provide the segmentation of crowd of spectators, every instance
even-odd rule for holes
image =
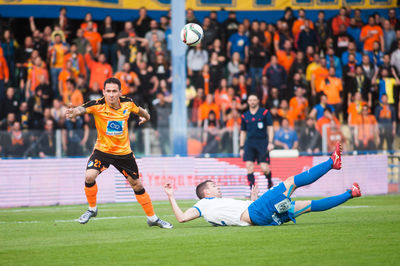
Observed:
[[[327,134],[328,146],[338,140],[349,142],[358,150],[392,149],[400,113],[398,92],[400,64],[400,22],[394,9],[389,9],[385,18],[375,13],[364,22],[361,9],[352,10],[342,7],[334,18],[326,18],[324,11],[320,11],[316,20],[310,20],[304,9],[300,9],[296,18],[291,8],[286,8],[281,19],[274,24],[250,19],[238,21],[235,12],[229,12],[228,18],[221,23],[218,19],[218,12],[212,11],[200,22],[190,8],[186,12],[186,21],[201,24],[205,35],[200,45],[187,51],[186,105],[189,111],[188,122],[191,128],[199,129],[189,132],[189,153],[231,153],[233,128],[241,124],[240,114],[247,109],[246,98],[251,93],[257,93],[262,105],[270,110],[274,122],[276,146],[285,149],[296,149],[310,153],[321,152],[321,134]],[[54,156],[56,151],[56,129],[61,129],[62,149],[66,156],[80,156],[94,145],[94,120],[88,115],[71,120],[64,119],[65,106],[78,106],[87,101],[102,97],[103,81],[113,75],[122,81],[122,94],[134,99],[137,104],[146,107],[152,116],[151,125],[160,144],[161,154],[168,154],[171,150],[169,143],[169,123],[172,99],[171,84],[171,23],[170,12],[156,20],[148,16],[146,8],[141,8],[138,17],[131,21],[116,24],[109,15],[102,21],[94,21],[88,12],[83,20],[75,26],[68,18],[66,8],[62,8],[54,23],[41,28],[37,26],[39,19],[29,18],[30,33],[22,40],[13,39],[17,30],[4,23],[1,27],[0,50],[0,155],[8,157],[39,156]],[[143,135],[132,137],[139,149]],[[351,132],[342,131],[342,125],[350,125]],[[130,121],[134,127],[136,120]]]

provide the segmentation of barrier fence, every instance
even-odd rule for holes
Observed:
[[[75,204],[82,204],[86,203],[84,191],[84,174],[87,158],[56,158],[54,159],[16,159],[0,160],[0,208],[28,206]],[[184,157],[147,157],[137,160],[140,171],[140,177],[153,200],[167,200],[162,187],[165,183],[170,182],[175,187],[177,199],[195,199],[195,186],[202,181],[209,179],[214,180],[221,188],[224,197],[249,197],[245,164],[240,158],[206,158]],[[355,182],[359,183],[365,195],[388,194],[388,155],[343,156],[343,169],[339,171],[331,171],[315,183],[295,191],[294,196],[328,196],[341,193]],[[126,180],[113,166],[98,177],[97,181],[99,189],[98,196],[98,203],[113,202],[127,202],[136,201],[133,192]],[[324,156],[309,156],[293,158],[271,158],[271,169],[275,184],[289,176],[299,173],[328,158]],[[262,193],[266,191],[267,182],[257,166],[255,172],[256,180]]]
[[[72,125],[63,129],[46,131],[42,130],[14,130],[11,126],[9,131],[0,131],[0,158],[71,157],[89,156],[94,146],[97,135],[96,130],[83,125]],[[321,131],[315,131],[315,134],[309,134],[310,129],[304,124],[297,124],[295,129],[299,144],[297,148],[302,155],[329,154],[334,148],[335,144],[338,140],[343,144],[344,152],[362,154],[367,153],[388,152],[396,156],[400,140],[387,125],[381,124],[361,126],[355,126],[327,124],[323,125]],[[239,126],[221,128],[208,126],[206,122],[204,127],[188,126],[188,154],[192,156],[232,157],[239,156],[239,140],[240,130]],[[129,134],[132,148],[137,156],[169,156],[174,155],[172,150],[171,127],[153,127],[137,128],[131,125]],[[313,143],[313,147],[309,147],[309,143]]]

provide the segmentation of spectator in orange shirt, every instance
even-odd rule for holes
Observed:
[[[124,63],[122,69],[123,70],[118,72],[113,75],[121,81],[121,87],[122,95],[125,95],[129,93],[129,86],[133,85],[137,87],[140,86],[140,81],[136,73],[132,71],[129,63]]]
[[[282,99],[282,100],[280,103],[280,108],[279,108],[277,113],[280,117],[285,118],[288,120],[290,125],[294,125],[294,121],[295,119],[293,113],[293,112],[289,107],[288,101],[286,99]]]
[[[93,31],[96,31],[97,33],[98,27],[97,23],[93,22],[93,18],[91,13],[89,12],[87,13],[86,13],[84,21],[80,26],[80,28],[84,30],[85,31],[87,31],[89,26],[89,23],[92,22],[93,26],[92,24]]]
[[[262,44],[267,53],[270,54],[271,50],[272,39],[272,35],[270,31],[269,31],[267,27],[268,27],[267,23],[265,21],[261,21],[263,22],[260,22],[260,32],[263,33],[264,37],[264,42],[262,42]]]
[[[291,98],[290,102],[289,103],[289,107],[292,113],[294,119],[294,123],[304,122],[305,119],[308,112],[308,101],[304,96],[304,92],[305,92],[304,88],[298,87],[297,87],[295,92],[295,96]],[[295,125],[291,125],[292,127]]]
[[[340,126],[340,123],[333,113],[332,113],[330,108],[326,107],[324,111],[324,115],[319,119],[317,120],[316,127],[319,133],[323,136],[324,130],[324,125],[328,125],[332,123],[336,124],[336,126]],[[328,127],[329,129],[329,126]]]
[[[276,52],[278,59],[278,63],[284,67],[287,73],[289,73],[291,67],[295,59],[296,55],[292,49],[292,43],[288,40],[286,40],[284,44],[284,50],[282,50],[276,51]]]
[[[370,16],[368,20],[368,25],[363,26],[361,32],[360,37],[360,41],[365,43],[364,44],[364,50],[371,52],[373,51],[373,43],[377,40],[380,44],[381,50],[383,53],[384,49],[384,43],[383,32],[381,27],[375,24],[375,20],[373,16]]]
[[[84,102],[83,96],[82,92],[78,89],[76,88],[76,84],[75,80],[70,78],[66,82],[67,91],[66,92],[64,95],[66,95],[64,102],[67,106],[72,105],[72,107],[76,107],[82,105]]]
[[[69,61],[71,61],[72,65],[72,70],[78,75],[83,75],[86,79],[86,68],[83,56],[77,52],[77,45],[73,43],[70,48],[70,51],[64,57],[64,67],[66,67],[66,63]]]
[[[50,70],[51,78],[53,93],[58,96],[57,84],[58,86],[58,77],[64,66],[64,56],[68,50],[67,44],[62,42],[61,35],[57,34],[56,34],[54,38],[54,43],[51,43],[48,49],[49,56],[50,60]]]
[[[212,94],[208,94],[206,97],[206,100],[200,106],[198,112],[198,120],[197,122],[199,127],[201,126],[204,120],[208,118],[210,112],[212,111],[216,114],[215,115],[218,122],[220,118],[220,110],[218,106],[214,101],[214,98]]]
[[[342,80],[339,78],[335,77],[335,66],[334,68],[333,66],[329,68],[329,76],[321,81],[321,91],[328,96],[327,97],[327,103],[333,106],[335,110],[337,113],[341,112],[341,108],[342,100],[340,93],[343,91]]]
[[[275,32],[274,37],[274,47],[275,51],[282,50],[284,49],[284,44],[286,40],[290,40],[288,41],[293,42],[293,37],[290,29],[289,28],[287,23],[285,22],[284,22],[277,23],[277,25],[278,30]]]
[[[192,99],[189,105],[189,107],[191,111],[190,117],[192,118],[190,120],[195,126],[196,124],[197,126],[200,115],[200,106],[203,104],[204,100],[204,89],[202,88],[197,88],[195,97]]]
[[[32,68],[28,73],[27,83],[25,95],[26,99],[34,95],[37,86],[39,86],[42,75],[46,83],[49,84],[49,79],[48,72],[46,66],[40,57],[39,56],[34,59],[34,60]]]
[[[316,65],[315,67],[312,71],[311,76],[311,88],[312,96],[316,98],[316,94],[322,91],[321,85],[322,81],[328,77],[329,75],[329,71],[326,66],[326,59],[324,58],[320,58],[319,63],[315,61]]]
[[[354,95],[354,101],[353,101],[349,104],[347,112],[348,112],[348,124],[350,125],[354,125],[357,120],[359,115],[361,115],[362,109],[364,105],[367,105],[367,102],[363,101],[361,92],[357,91]]]
[[[6,60],[3,55],[0,55],[0,104],[5,98],[5,86],[7,82],[8,84],[9,78],[9,69]]]
[[[87,48],[87,52],[85,56],[86,63],[90,72],[90,78],[89,87],[92,87],[94,82],[98,82],[99,86],[102,91],[104,87],[104,83],[106,79],[112,77],[112,69],[110,64],[106,63],[106,58],[104,54],[100,54],[98,58],[98,61],[94,61],[92,58],[91,53],[90,53],[92,48],[89,45]]]
[[[362,106],[362,112],[360,116],[358,116],[356,123],[355,121],[356,127],[354,133],[354,142],[356,150],[375,150],[378,145],[380,144],[379,133],[378,125],[374,115],[369,114],[369,109],[367,105]]]
[[[60,73],[59,77],[58,78],[58,86],[59,94],[63,99],[65,104],[67,104],[68,92],[67,84],[67,80],[72,79],[76,80],[78,76],[76,72],[74,72],[72,67],[72,63],[71,61],[67,61],[66,66]]]
[[[327,142],[327,150],[334,149],[335,146],[337,142],[343,143],[341,144],[344,146],[345,146],[346,140],[345,136],[343,134],[339,125],[335,124],[334,120],[330,122],[330,127],[327,128],[327,132],[326,136]]]
[[[333,18],[332,23],[332,30],[334,35],[338,35],[340,31],[340,27],[341,25],[345,25],[346,29],[350,26],[350,18],[346,16],[347,11],[345,7],[343,7],[339,10],[339,14],[335,17]]]
[[[86,38],[89,42],[92,48],[93,53],[96,57],[99,56],[101,50],[101,46],[102,38],[100,34],[96,31],[94,30],[92,21],[89,21],[87,25],[87,29],[84,33],[84,38]]]
[[[301,8],[298,12],[299,17],[298,18],[294,23],[292,29],[293,37],[295,38],[296,44],[297,42],[298,37],[299,33],[304,29],[305,20],[309,22],[309,27],[312,29],[314,29],[314,25],[312,21],[306,18],[305,10]]]

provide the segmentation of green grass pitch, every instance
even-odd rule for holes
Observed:
[[[352,200],[335,209],[325,212],[307,214],[298,218],[296,224],[290,223],[277,227],[212,227],[201,218],[185,224],[178,224],[167,201],[153,202],[158,215],[174,224],[175,228],[171,230],[165,230],[158,228],[149,228],[140,206],[136,203],[104,204],[99,205],[99,216],[84,226],[73,220],[86,210],[85,205],[6,209],[0,210],[0,265],[400,265],[400,195],[364,197]],[[194,201],[179,201],[180,206],[186,209],[193,205]]]

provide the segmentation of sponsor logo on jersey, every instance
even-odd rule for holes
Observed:
[[[88,163],[88,167],[92,167],[94,163],[92,162],[94,161],[89,161]]]
[[[107,123],[106,134],[109,135],[121,135],[123,132],[124,121],[108,121]]]

